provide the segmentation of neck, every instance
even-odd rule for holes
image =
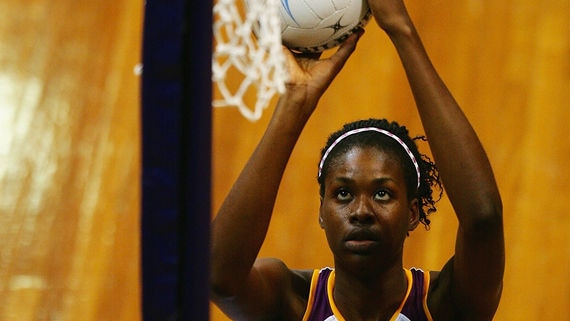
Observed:
[[[368,274],[364,275],[355,275],[354,273],[345,271],[341,268],[335,270],[334,290],[333,295],[335,303],[342,314],[348,320],[388,320],[394,313],[400,305],[403,300],[407,290],[407,279],[404,271],[401,265],[383,271],[379,271],[373,275]]]

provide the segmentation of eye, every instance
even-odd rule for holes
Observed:
[[[385,201],[389,200],[391,196],[389,192],[385,190],[380,190],[374,194],[374,200],[379,201]]]
[[[352,197],[352,195],[348,190],[342,189],[336,193],[336,198],[341,201],[347,201],[351,199]]]

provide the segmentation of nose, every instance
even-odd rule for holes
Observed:
[[[351,224],[360,225],[368,225],[374,222],[374,217],[373,207],[371,203],[373,201],[368,198],[364,196],[360,196],[354,200],[354,205],[355,205],[354,209],[350,215],[349,220]]]

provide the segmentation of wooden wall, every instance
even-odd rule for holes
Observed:
[[[138,78],[132,71],[140,61],[142,2],[131,0],[72,1],[6,0],[0,2],[0,221],[0,320],[140,320],[139,216],[140,166]],[[496,320],[568,319],[570,290],[566,277],[570,268],[570,217],[565,209],[570,188],[566,163],[570,155],[570,144],[567,140],[570,62],[570,5],[568,0],[457,1],[441,0],[407,2],[435,64],[478,130],[491,158],[505,203],[507,262],[504,295]],[[371,23],[354,56],[322,100],[296,148],[287,170],[269,234],[261,255],[282,257],[293,268],[310,268],[333,264],[323,235],[317,224],[317,187],[315,179],[319,151],[329,133],[348,120],[376,115],[407,123],[413,133],[422,133],[400,65],[387,39]],[[244,119],[233,109],[214,110],[213,197],[214,213],[264,130],[271,109],[255,124]],[[437,270],[452,253],[456,224],[448,204],[443,200],[429,232],[418,228],[408,240],[404,263]],[[211,320],[226,320],[214,306]]]
[[[570,145],[568,141],[570,76],[570,5],[568,0],[529,1],[525,0],[503,1],[478,0],[470,1],[437,0],[433,1],[406,1],[435,65],[478,131],[490,157],[503,196],[506,231],[507,262],[504,295],[495,320],[515,320],[568,319],[570,291],[567,278],[570,267],[570,218],[567,208],[570,191],[568,163]],[[292,268],[314,268],[332,264],[325,238],[317,223],[318,193],[315,177],[319,154],[327,136],[347,121],[370,116],[385,117],[408,125],[413,134],[423,134],[401,66],[390,43],[373,22],[368,25],[355,53],[321,101],[320,106],[310,120],[295,149],[284,178],[268,235],[260,255],[281,257]],[[270,107],[259,122],[253,123],[243,119],[234,109],[217,109],[214,113],[214,213],[261,136],[272,111]],[[406,242],[405,265],[439,270],[453,252],[456,220],[445,198],[439,204],[439,210],[432,218],[432,228],[428,232],[419,227]],[[214,306],[212,320],[227,320]]]

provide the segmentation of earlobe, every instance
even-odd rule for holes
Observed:
[[[322,205],[323,207],[322,197],[321,200],[319,208],[319,215],[318,219],[319,221],[319,225],[323,230],[324,228],[324,221],[322,215]]]
[[[417,198],[415,198],[410,202],[410,206],[409,210],[410,214],[409,219],[409,225],[408,230],[411,231],[415,230],[419,223],[419,202]]]

